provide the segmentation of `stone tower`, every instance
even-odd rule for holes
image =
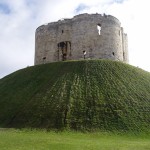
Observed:
[[[59,61],[71,60],[90,59],[108,59],[122,61],[128,63],[128,47],[127,36],[124,32],[118,19],[114,17],[109,15],[93,14],[82,14],[75,16],[71,19],[63,19],[56,22],[48,23],[47,25],[43,25],[37,28],[35,36],[35,65],[52,62]]]

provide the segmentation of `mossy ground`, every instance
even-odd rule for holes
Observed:
[[[87,130],[89,131],[94,130],[131,130],[142,131],[150,128],[150,73],[147,72],[135,67],[119,62],[107,60],[87,60],[83,61],[59,62],[30,67],[18,71],[0,80],[0,127],[29,127],[54,129],[62,129]]]

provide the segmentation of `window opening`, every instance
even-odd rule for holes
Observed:
[[[113,53],[112,51],[113,57],[115,55],[114,51]]]
[[[46,57],[41,58],[43,59],[43,63],[45,63],[46,59]]]
[[[101,24],[97,24],[97,26],[98,34],[101,35]]]
[[[85,60],[86,52],[86,51],[83,51],[84,58]]]
[[[123,51],[123,58],[125,58],[125,53]]]
[[[62,30],[62,33],[64,33],[64,30]]]

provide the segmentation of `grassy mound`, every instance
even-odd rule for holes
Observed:
[[[59,129],[66,128],[78,130],[93,130],[97,129],[104,130],[141,130],[150,129],[150,73],[129,65],[118,62],[107,60],[88,60],[84,61],[59,62],[30,67],[18,71],[0,80],[0,127],[24,127],[51,128]]]

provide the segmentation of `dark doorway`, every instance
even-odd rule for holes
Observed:
[[[63,61],[67,60],[68,55],[70,55],[71,51],[71,42],[69,41],[64,41],[59,43],[58,44],[58,51],[61,55],[62,58],[60,59]]]

